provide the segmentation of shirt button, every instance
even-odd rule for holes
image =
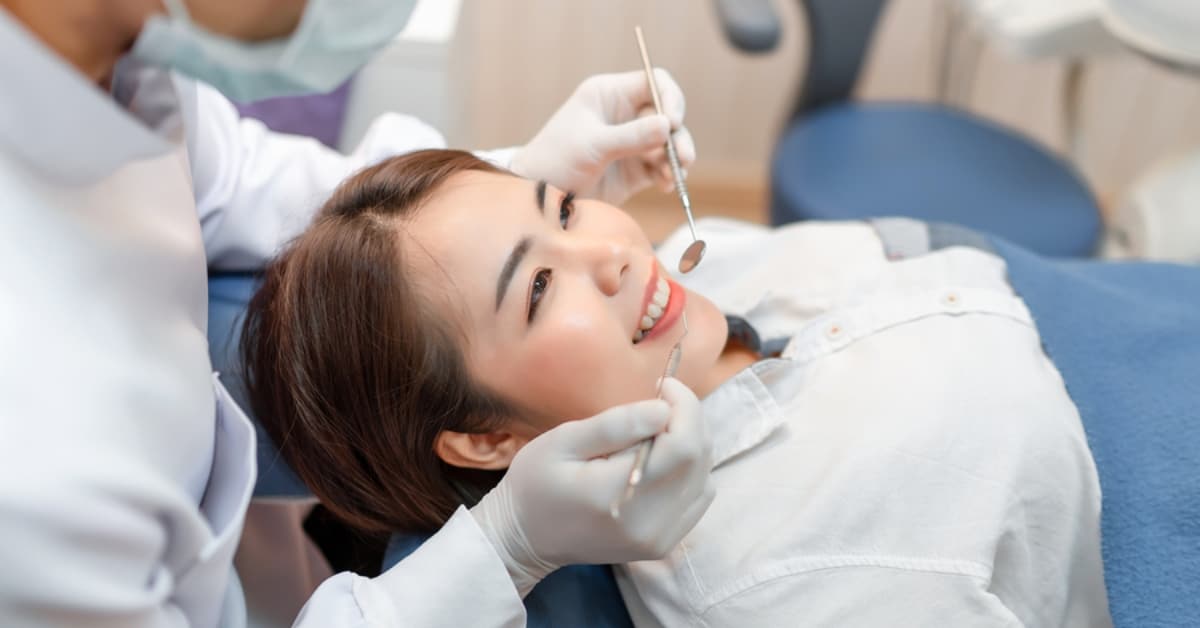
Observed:
[[[840,325],[836,323],[832,323],[826,330],[826,336],[832,339],[839,337],[844,331]]]
[[[955,292],[949,292],[943,297],[943,301],[945,305],[953,307],[957,307],[961,305],[961,297]]]

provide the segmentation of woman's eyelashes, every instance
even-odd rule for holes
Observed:
[[[539,304],[549,287],[552,277],[552,269],[540,269],[536,272],[531,286],[527,318],[527,323],[531,323],[534,319]]]
[[[568,192],[563,197],[560,203],[560,217],[559,215],[560,226],[565,230],[575,212],[574,202],[575,196],[575,192]]]
[[[552,270],[543,268],[536,271],[531,285],[527,317],[527,322],[533,322],[540,302],[548,289],[552,279]],[[559,209],[559,219],[560,225],[563,230],[567,229],[575,212],[574,200],[575,192],[567,192],[561,199]]]

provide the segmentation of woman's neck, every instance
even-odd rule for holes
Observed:
[[[146,19],[151,13],[161,10],[161,0],[74,0],[69,2],[60,0],[0,0],[0,5],[58,55],[95,83],[105,86],[110,82],[116,63],[131,46]]]
[[[709,370],[704,382],[694,390],[699,397],[703,398],[714,391],[727,380],[759,360],[760,356],[754,351],[734,339],[730,339],[717,360]]]

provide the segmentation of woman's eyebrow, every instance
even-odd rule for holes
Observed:
[[[512,250],[505,263],[498,278],[496,298],[496,311],[498,312],[516,269],[528,251],[532,243],[532,238],[529,236],[524,236]]]
[[[516,269],[528,251],[532,243],[532,237],[526,236],[521,239],[510,253],[498,277],[496,297],[496,311],[498,312]],[[546,180],[539,180],[535,188],[536,210],[540,216],[545,212],[545,197],[547,185]]]

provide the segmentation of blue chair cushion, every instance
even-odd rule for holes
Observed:
[[[307,497],[311,492],[283,460],[274,444],[251,412],[238,356],[241,327],[246,307],[258,284],[254,277],[247,273],[229,273],[225,274],[210,274],[209,282],[208,339],[212,367],[221,374],[221,380],[233,399],[242,407],[255,423],[258,444],[257,459],[259,476],[254,491],[254,497]]]
[[[1008,263],[1008,277],[1033,314],[1046,352],[1055,363],[1080,414],[1097,469],[1102,493],[1101,544],[1111,613],[1116,627],[1200,626],[1200,425],[1200,267],[1169,264],[1047,260],[1000,240],[995,246]]]
[[[617,586],[610,567],[606,565],[572,565],[558,569],[536,585],[524,599],[528,628],[578,627],[583,628],[632,628],[633,624]],[[429,537],[415,534],[394,534],[385,553],[382,566],[385,571],[417,549]]]
[[[1069,165],[1022,137],[977,117],[945,107],[916,104],[857,104],[832,105],[798,120],[784,134],[777,147],[772,168],[772,223],[777,225],[800,220],[853,220],[884,216],[905,216],[927,221],[955,223],[1005,238],[1040,254],[1057,257],[1089,256],[1095,249],[1101,230],[1099,211],[1089,191]]]

